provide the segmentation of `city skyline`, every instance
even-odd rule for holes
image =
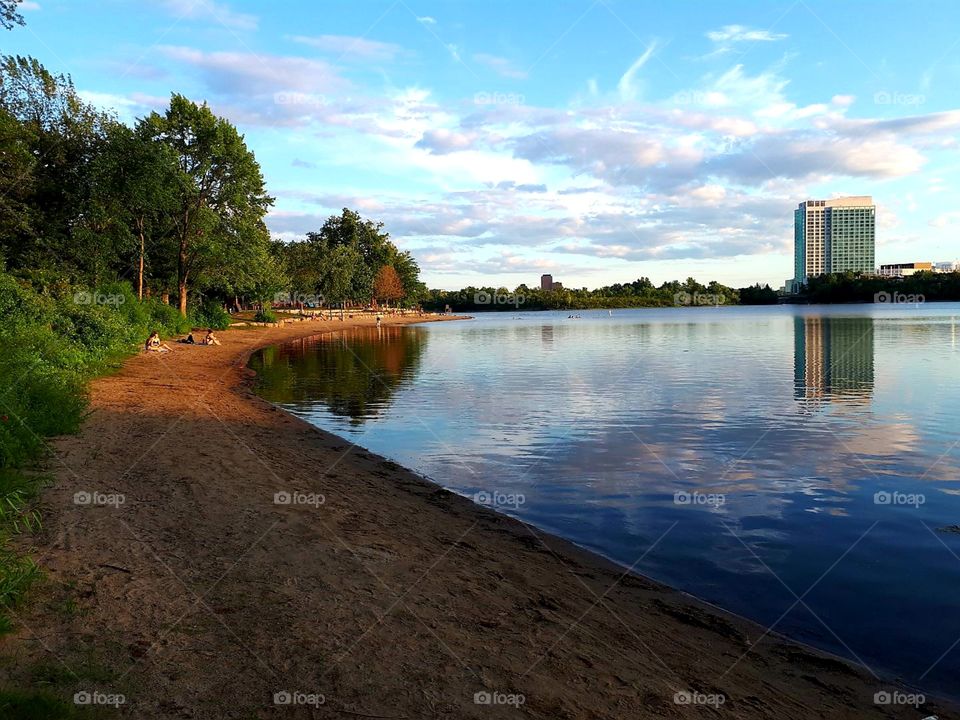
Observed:
[[[958,179],[960,45],[952,34],[960,8],[933,2],[924,13],[867,13],[821,2],[707,5],[693,15],[677,6],[651,12],[617,0],[561,6],[533,3],[507,9],[470,5],[364,3],[307,9],[278,6],[268,14],[251,1],[164,0],[146,7],[113,2],[84,8],[61,0],[24,3],[28,28],[7,38],[7,52],[34,55],[53,71],[70,73],[86,100],[115,110],[127,121],[167,105],[170,89],[202,101],[237,124],[253,148],[278,199],[267,221],[275,238],[299,238],[346,205],[384,224],[400,245],[418,257],[430,287],[456,288],[479,283],[513,287],[548,270],[591,288],[646,276],[656,283],[689,276],[739,287],[759,282],[779,287],[794,267],[791,211],[801,198],[869,194],[877,201],[876,265],[925,259],[952,260],[960,213],[943,202]]]

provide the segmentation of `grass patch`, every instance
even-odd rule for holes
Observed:
[[[105,711],[99,709],[76,705],[71,701],[66,701],[49,692],[29,692],[0,689],[0,717],[11,720],[86,720],[109,717]]]

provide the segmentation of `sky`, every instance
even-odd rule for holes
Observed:
[[[891,2],[640,2],[624,0],[458,1],[383,0],[250,2],[243,0],[36,0],[23,3],[26,26],[0,35],[2,52],[37,56],[49,70],[69,73],[84,98],[130,122],[167,105],[172,91],[206,103],[238,126],[261,164],[275,205],[266,221],[274,237],[294,241],[346,206],[383,223],[398,246],[415,254],[430,288],[535,285],[548,272],[568,287],[595,287],[645,276],[657,283],[689,277],[739,286],[760,282],[779,287],[792,275],[793,210],[803,199],[872,194],[878,207],[877,263],[960,259],[960,204],[960,6],[952,0],[931,0],[908,6]]]

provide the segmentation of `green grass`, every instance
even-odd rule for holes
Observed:
[[[108,717],[107,712],[99,709],[76,705],[71,701],[66,701],[49,692],[24,692],[16,690],[0,689],[0,718],[7,720],[83,720]]]

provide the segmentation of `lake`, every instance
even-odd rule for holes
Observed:
[[[624,565],[794,638],[853,659],[878,676],[894,675],[950,697],[960,696],[960,533],[948,531],[960,523],[960,303],[918,305],[722,307],[581,311],[579,320],[565,312],[489,313],[468,321],[340,332],[263,350],[252,358],[260,395],[304,419],[418,471],[439,484],[574,542]]]

